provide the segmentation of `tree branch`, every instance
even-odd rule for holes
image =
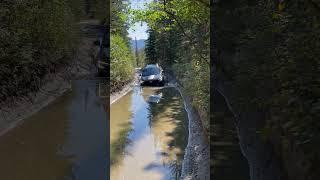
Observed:
[[[164,12],[171,16],[171,18],[175,19],[177,23],[177,24],[184,35],[184,36],[188,38],[190,42],[193,46],[194,48],[196,43],[194,41],[195,38],[190,37],[186,32],[185,29],[179,19],[176,18],[175,14],[173,14],[173,13],[166,10]],[[197,48],[195,48],[200,56],[201,59],[205,61],[209,66],[210,64],[210,62],[204,57],[203,56],[201,52],[199,52]]]
[[[210,8],[210,4],[206,2],[203,0],[196,0],[196,2],[198,2],[204,5],[208,8]]]

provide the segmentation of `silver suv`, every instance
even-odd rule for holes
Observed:
[[[165,82],[164,81],[163,69],[157,64],[148,64],[141,70],[140,79],[142,82],[143,83],[148,83],[152,84],[156,83],[158,85],[164,85]]]

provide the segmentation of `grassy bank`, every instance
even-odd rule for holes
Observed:
[[[133,59],[134,59],[131,51],[125,41],[121,36],[117,35],[111,35],[111,65],[110,78],[111,92],[114,92],[133,79],[134,74]]]
[[[78,22],[83,18],[88,18],[88,12],[92,18],[100,18],[101,10],[105,6],[96,6],[107,1],[103,0],[98,0],[94,2],[90,2],[79,0],[50,0],[46,1],[32,0],[5,0],[0,2],[0,82],[0,100],[4,101],[9,97],[17,97],[26,95],[30,92],[38,91],[42,85],[41,81],[46,74],[51,73],[55,73],[60,67],[64,67],[70,64],[74,57],[80,40]]]

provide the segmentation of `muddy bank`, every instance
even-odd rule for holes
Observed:
[[[190,98],[183,95],[179,89],[180,93],[184,100],[184,105],[187,112],[188,117],[189,121],[189,132],[188,143],[185,152],[185,154],[182,166],[182,170],[180,179],[187,180],[195,180],[199,179],[204,180],[210,179],[210,147],[207,141],[201,124],[201,120],[198,114],[195,109],[191,106]]]
[[[130,91],[132,90],[132,86],[136,83],[135,82],[134,80],[130,82],[121,87],[119,91],[116,91],[110,94],[110,104],[112,104],[125,95]]]
[[[110,104],[112,104],[118,100],[129,92],[131,91],[133,86],[139,83],[139,80],[137,72],[134,76],[134,78],[130,81],[126,83],[124,83],[124,85],[120,87],[116,87],[111,91],[110,98]]]
[[[168,71],[166,75],[168,82],[168,86],[175,86],[180,93],[181,97],[183,98],[185,110],[186,110],[188,118],[188,127],[189,133],[187,146],[185,152],[184,158],[182,164],[182,170],[181,174],[180,179],[185,180],[206,180],[210,179],[210,147],[202,126],[200,117],[196,109],[192,105],[189,97],[183,94],[179,85],[179,80],[176,79],[172,72]]]
[[[211,106],[213,106],[211,113],[214,120],[211,126],[211,148],[213,152],[210,158],[214,160],[211,165],[213,170],[212,175],[212,179],[235,180],[233,179],[242,180],[250,180],[249,171],[249,167],[247,159],[243,155],[240,148],[239,143],[238,133],[235,126],[233,114],[230,111],[222,96],[218,93],[212,93],[214,100]]]
[[[89,22],[83,23],[81,31],[82,35],[78,50],[74,58],[70,64],[57,70],[56,74],[48,74],[42,79],[41,84],[42,84],[40,90],[36,92],[30,92],[27,96],[19,97],[13,97],[9,98],[4,102],[0,102],[0,136],[4,134],[10,130],[18,125],[24,119],[39,111],[41,109],[46,106],[58,97],[62,95],[67,91],[71,90],[71,80],[80,79],[89,79],[94,77],[96,72],[95,61],[99,48],[98,46],[94,45],[94,41],[98,40],[98,34],[95,32],[90,35],[83,30],[86,30],[96,23],[96,21],[87,21]]]
[[[276,180],[285,179],[281,170],[281,165],[278,157],[271,143],[263,139],[259,131],[263,126],[263,122],[259,121],[263,116],[262,112],[251,111],[249,112],[237,112],[229,98],[230,96],[230,92],[226,91],[226,85],[216,83],[215,93],[219,93],[223,98],[233,116],[233,118],[237,132],[240,148],[242,153],[248,162],[249,167],[250,171],[250,180]]]

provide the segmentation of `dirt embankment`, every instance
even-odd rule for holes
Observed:
[[[110,87],[111,89],[110,100],[110,104],[112,104],[125,95],[129,92],[131,91],[133,86],[138,84],[139,83],[138,70],[136,70],[136,72],[132,80],[128,82],[122,84],[116,87]]]
[[[187,113],[188,118],[189,122],[188,131],[189,129],[188,136],[188,143],[185,152],[184,158],[182,164],[182,170],[180,178],[182,180],[210,180],[210,146],[202,125],[200,117],[196,109],[193,107],[189,97],[183,94],[180,87],[179,82],[172,73],[168,72],[166,76],[169,86],[171,85],[175,86],[180,93],[184,101],[184,106]]]
[[[210,148],[209,144],[206,139],[204,132],[201,125],[201,120],[198,114],[192,106],[189,97],[186,97],[182,94],[181,94],[184,100],[184,104],[188,115],[189,123],[189,131],[188,144],[186,149],[184,158],[182,166],[181,179],[186,180],[210,180]]]
[[[226,83],[224,84],[220,82],[216,84],[216,90],[224,99],[231,113],[233,114],[240,146],[242,153],[247,160],[249,165],[250,173],[250,180],[278,180],[283,179],[279,160],[271,144],[263,140],[263,139],[259,133],[256,131],[261,128],[261,121],[257,121],[264,115],[260,112],[251,111],[247,112],[237,112],[232,105],[233,104],[228,97],[230,97],[230,92],[226,89],[232,89],[227,87]]]
[[[136,84],[139,81],[136,79],[131,80],[133,81],[128,82],[128,83],[123,85],[112,92],[111,91],[110,98],[110,104],[112,104],[118,100],[132,90],[132,86]]]
[[[9,98],[4,102],[0,102],[0,136],[4,134],[10,130],[18,125],[24,119],[39,111],[41,109],[46,106],[58,97],[65,93],[66,91],[71,90],[71,81],[77,79],[91,78],[94,77],[96,70],[94,63],[95,57],[98,53],[100,47],[93,44],[98,38],[98,33],[92,33],[89,36],[88,32],[91,26],[96,26],[98,22],[90,20],[92,21],[86,21],[81,24],[82,35],[78,51],[70,65],[65,67],[61,67],[55,74],[47,74],[42,80],[42,85],[39,91],[35,92],[30,92],[27,96],[21,97],[15,97]]]

